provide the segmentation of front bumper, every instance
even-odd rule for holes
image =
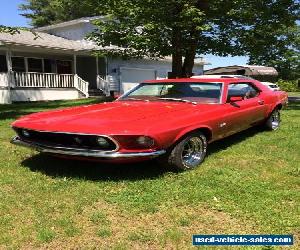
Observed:
[[[88,157],[99,158],[104,160],[123,159],[127,159],[150,158],[155,158],[167,152],[162,150],[147,152],[132,152],[128,153],[114,152],[100,151],[96,150],[82,149],[69,148],[45,145],[32,142],[29,142],[22,140],[17,136],[11,140],[11,143],[17,145],[34,149],[40,152],[54,154],[70,156],[84,157]]]

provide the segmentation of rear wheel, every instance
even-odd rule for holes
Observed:
[[[280,121],[281,123],[280,116],[280,112],[278,108],[274,109],[273,111],[267,120],[265,124],[265,127],[269,130],[273,130],[271,131],[277,130],[280,126]]]
[[[166,157],[164,162],[170,166],[178,170],[188,170],[193,169],[200,165],[203,161],[206,155],[207,147],[207,140],[205,136],[200,132],[196,132],[185,136],[181,139],[165,157]]]

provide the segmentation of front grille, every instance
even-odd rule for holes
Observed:
[[[29,136],[25,136],[23,133],[23,129],[15,128],[18,135],[21,139],[27,142],[31,142],[36,143],[42,145],[57,147],[77,148],[81,148],[94,150],[113,151],[117,149],[117,145],[110,139],[106,137],[101,137],[107,140],[108,145],[104,146],[100,146],[97,142],[97,138],[102,136],[91,135],[71,134],[60,133],[48,132],[43,132],[31,130],[25,130]]]

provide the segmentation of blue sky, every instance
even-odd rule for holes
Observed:
[[[20,11],[18,9],[18,5],[23,2],[25,1],[22,0],[1,0],[0,17],[0,25],[13,26],[25,26],[29,27],[29,20],[28,20],[20,15]],[[212,64],[205,67],[205,69],[206,69],[223,66],[234,65],[243,65],[247,63],[247,57],[219,57],[211,55],[205,55],[205,59]]]

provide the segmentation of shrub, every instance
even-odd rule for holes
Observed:
[[[297,80],[291,81],[290,81],[279,79],[277,83],[277,84],[280,88],[281,90],[289,92],[295,92],[300,91],[300,89],[298,87],[298,82]]]

